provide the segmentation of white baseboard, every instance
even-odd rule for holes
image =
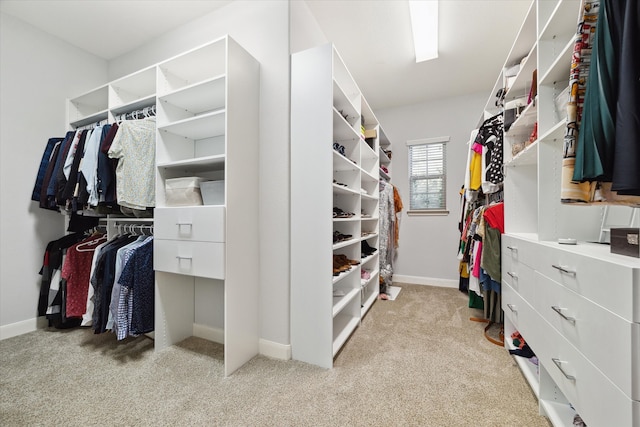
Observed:
[[[426,285],[439,287],[454,288],[459,288],[459,280],[443,279],[422,277],[418,276],[413,276],[401,275],[393,274],[393,283],[403,283],[421,285]]]
[[[278,343],[262,339],[259,339],[259,353],[268,357],[284,360],[291,360],[291,346]],[[224,344],[224,330],[200,324],[193,324],[193,336],[212,341],[217,343]]]
[[[208,340],[217,343],[224,344],[224,329],[216,328],[200,324],[193,323],[193,336]]]
[[[0,340],[8,339],[9,338],[20,335],[35,331],[35,330],[47,327],[48,323],[46,317],[42,316],[6,325],[0,326]]]
[[[271,341],[260,339],[259,342],[259,353],[268,357],[283,360],[291,360],[291,345],[287,345],[278,343]]]

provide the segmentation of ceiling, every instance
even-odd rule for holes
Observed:
[[[378,109],[416,103],[474,92],[487,92],[491,90],[530,4],[531,0],[440,0],[439,59],[416,64],[414,60],[408,4],[406,0],[307,0],[307,4],[328,39],[333,42],[373,109]],[[162,34],[227,4],[232,1],[195,0],[163,1],[81,0],[0,0],[0,11],[14,16],[57,37],[107,60],[115,58],[152,40]]]

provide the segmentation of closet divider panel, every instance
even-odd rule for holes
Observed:
[[[226,223],[227,246],[226,251],[225,308],[225,374],[228,375],[257,354],[259,334],[258,326],[260,266],[259,257],[259,202],[260,198],[259,165],[259,100],[260,82],[259,63],[232,39],[228,38],[227,77],[226,153],[227,161],[225,171]]]
[[[292,56],[291,91],[291,319],[291,342],[293,359],[303,361],[327,368],[333,367],[332,262],[332,237],[333,230],[332,217],[333,195],[332,185],[334,153],[332,149],[333,137],[333,95],[334,81],[332,76],[333,48],[330,44],[315,49],[297,53]]]

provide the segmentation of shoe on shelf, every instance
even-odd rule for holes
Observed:
[[[340,233],[339,231],[335,231],[333,235],[333,242],[334,244],[352,238],[352,235],[344,234]]]
[[[364,270],[361,270],[361,279],[368,280],[371,278],[370,272],[366,270],[362,269]]]
[[[333,217],[336,218],[349,218],[355,216],[355,214],[351,212],[346,212],[340,209],[341,208],[334,207],[333,210]]]

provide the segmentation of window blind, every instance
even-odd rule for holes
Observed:
[[[409,151],[409,164],[410,210],[417,211],[446,210],[446,150],[445,142],[435,142],[419,144],[414,143],[408,144]]]

